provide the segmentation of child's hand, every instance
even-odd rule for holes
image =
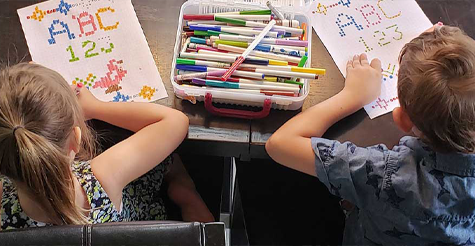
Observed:
[[[76,94],[78,99],[78,101],[83,111],[85,119],[88,120],[95,118],[95,112],[97,111],[98,105],[102,102],[95,98],[95,97],[89,90],[81,86],[74,86],[73,84],[72,88]]]
[[[349,60],[347,64],[347,77],[345,82],[345,86],[343,90],[350,95],[352,101],[357,104],[360,108],[368,104],[376,99],[380,95],[381,89],[382,76],[381,63],[379,59],[373,59],[370,64],[365,53],[360,55],[355,55],[352,60]]]

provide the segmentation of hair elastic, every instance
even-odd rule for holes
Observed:
[[[20,128],[25,128],[23,126],[19,125],[17,127],[16,125],[13,129],[13,134],[15,134],[16,130],[18,130]]]

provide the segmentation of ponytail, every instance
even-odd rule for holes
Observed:
[[[37,197],[41,199],[43,204],[48,204],[59,218],[54,218],[55,224],[79,224],[86,223],[86,219],[80,208],[75,205],[75,192],[72,174],[70,167],[70,158],[64,154],[60,146],[56,146],[42,137],[24,128],[19,128],[13,133],[18,147],[19,161],[22,175],[20,178],[33,193]]]
[[[25,185],[28,190],[41,205],[46,212],[52,215],[53,224],[83,224],[88,222],[84,209],[76,205],[75,197],[74,179],[71,168],[72,161],[68,154],[70,135],[76,125],[81,129],[82,135],[81,150],[77,157],[81,160],[90,160],[95,154],[95,140],[92,133],[84,122],[82,111],[74,94],[65,80],[57,73],[44,67],[33,64],[19,64],[0,71],[0,174],[6,176],[14,181]]]

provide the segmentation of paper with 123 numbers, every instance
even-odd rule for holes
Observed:
[[[99,100],[120,102],[131,101],[149,102],[168,97],[164,86],[132,4],[130,0],[51,0],[17,10],[33,61],[58,72],[71,84],[82,84],[94,94]]]
[[[346,77],[346,63],[353,55],[366,53],[369,59],[378,58],[382,61],[383,77],[381,95],[374,101],[364,107],[371,119],[390,112],[399,105],[397,93],[398,61],[399,54],[404,45],[432,26],[432,25],[415,0],[318,0],[311,3],[307,13],[311,17],[313,27],[331,55],[344,77]]]

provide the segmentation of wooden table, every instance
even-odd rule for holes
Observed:
[[[331,127],[324,135],[325,138],[336,139],[340,141],[350,141],[360,146],[368,146],[382,143],[390,147],[398,143],[399,139],[405,134],[398,129],[394,123],[390,113],[372,120],[371,121],[363,109],[362,109]],[[327,75],[318,80],[311,81],[311,89],[302,110],[305,110],[314,105],[325,100],[339,92],[344,87],[344,79],[327,51],[316,34],[313,31],[312,42],[312,59],[311,63],[313,67],[323,67],[327,69]],[[432,23],[436,23],[440,21],[446,24],[458,26],[462,28],[473,38],[475,38],[475,1],[467,0],[419,0],[417,1]],[[296,112],[272,110],[268,118],[260,120],[253,120],[251,126],[251,137],[250,154],[251,158],[269,158],[264,147],[267,140],[280,126],[301,111]]]
[[[235,157],[248,159],[250,138],[250,120],[245,120],[217,117],[207,113],[202,103],[194,105],[187,101],[183,101],[175,97],[170,78],[170,74],[180,7],[186,0],[133,0],[134,7],[144,32],[168,94],[167,98],[157,101],[157,103],[177,109],[185,113],[190,118],[190,127],[187,139],[179,149],[184,152],[218,156]],[[33,0],[0,0],[0,63],[15,64],[22,61],[26,62],[31,60],[26,42],[16,10],[43,1]]]

